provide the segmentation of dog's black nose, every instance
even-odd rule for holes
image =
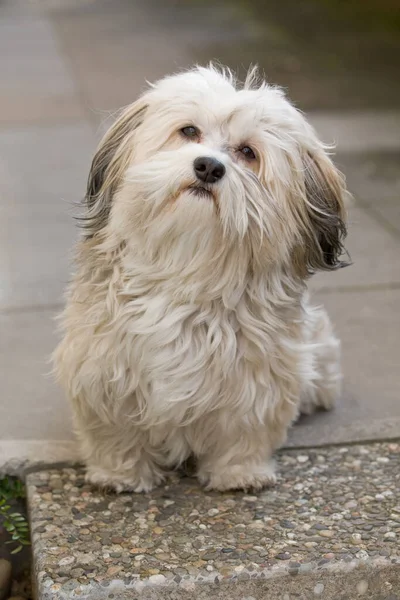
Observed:
[[[197,178],[203,182],[208,183],[214,183],[219,180],[223,177],[226,171],[225,166],[220,162],[216,159],[211,157],[198,157],[194,162],[194,170]]]

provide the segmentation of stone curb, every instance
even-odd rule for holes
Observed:
[[[230,580],[217,580],[196,582],[190,581],[181,584],[160,582],[156,581],[156,576],[151,580],[126,585],[122,580],[111,580],[108,585],[92,584],[73,589],[73,579],[70,587],[53,584],[48,587],[44,586],[38,598],[42,599],[53,598],[67,600],[74,598],[101,600],[111,599],[138,600],[191,600],[195,598],[201,600],[310,600],[314,598],[341,600],[352,600],[363,597],[369,600],[399,600],[400,587],[398,577],[389,561],[383,559],[364,563],[356,561],[346,565],[334,565],[317,569],[316,565],[311,564],[312,571],[306,575],[299,575],[295,578],[289,577],[285,569],[277,569],[254,576],[252,572],[245,570]]]
[[[223,494],[204,492],[194,479],[173,477],[163,486],[146,495],[104,494],[85,483],[82,468],[49,469],[29,474],[27,478],[37,596],[37,600],[102,599],[184,600],[189,598],[231,600],[309,600],[320,597],[329,600],[353,600],[363,597],[373,600],[400,600],[400,443],[389,442],[285,452],[278,454],[278,482],[275,487],[253,495],[237,492]]]
[[[44,468],[47,464],[72,463],[77,462],[78,457],[76,441],[28,440],[0,440],[0,476],[4,474],[13,475],[24,478],[26,473],[33,468],[37,469]]]

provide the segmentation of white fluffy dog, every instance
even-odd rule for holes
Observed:
[[[310,125],[278,89],[258,80],[254,69],[240,89],[230,71],[211,66],[192,70],[159,81],[124,111],[102,140],[92,163],[86,198],[85,233],[77,248],[76,269],[62,318],[64,337],[55,354],[55,369],[72,402],[75,424],[90,482],[119,490],[148,491],[161,482],[168,469],[178,466],[191,455],[196,457],[198,479],[210,489],[261,488],[275,480],[271,453],[284,442],[288,429],[300,411],[331,407],[340,392],[339,344],[323,309],[310,306],[305,281],[317,270],[332,270],[343,265],[339,260],[343,249],[345,184]]]

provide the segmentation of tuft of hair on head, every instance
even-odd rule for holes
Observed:
[[[237,79],[235,73],[228,67],[222,64],[215,60],[210,61],[206,67],[207,70],[212,72],[216,75],[224,79],[231,85],[235,88],[237,84]],[[203,68],[200,66],[196,67],[200,70]]]
[[[250,65],[247,71],[244,81],[240,81],[236,73],[228,67],[214,60],[210,62],[204,67],[197,64],[196,69],[200,72],[207,72],[207,75],[212,74],[219,78],[223,78],[228,83],[235,89],[254,90],[262,89],[267,86],[267,83],[264,75],[257,64]]]
[[[243,86],[244,90],[249,90],[260,89],[266,85],[265,79],[260,72],[259,66],[255,64],[250,66],[247,72]]]

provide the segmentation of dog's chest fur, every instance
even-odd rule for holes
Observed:
[[[123,301],[105,302],[109,307],[114,306],[115,314],[106,316],[102,325],[97,328],[93,344],[101,346],[101,358],[97,364],[99,369],[103,369],[103,381],[109,394],[132,416],[145,427],[172,423],[178,426],[189,425],[211,411],[229,410],[245,414],[251,412],[253,418],[261,421],[280,403],[298,395],[300,364],[305,358],[300,351],[300,324],[295,320],[299,310],[292,307],[278,310],[274,307],[252,302],[245,293],[234,309],[226,308],[221,299],[202,303],[177,303],[169,290],[160,289],[132,298],[124,294]]]

